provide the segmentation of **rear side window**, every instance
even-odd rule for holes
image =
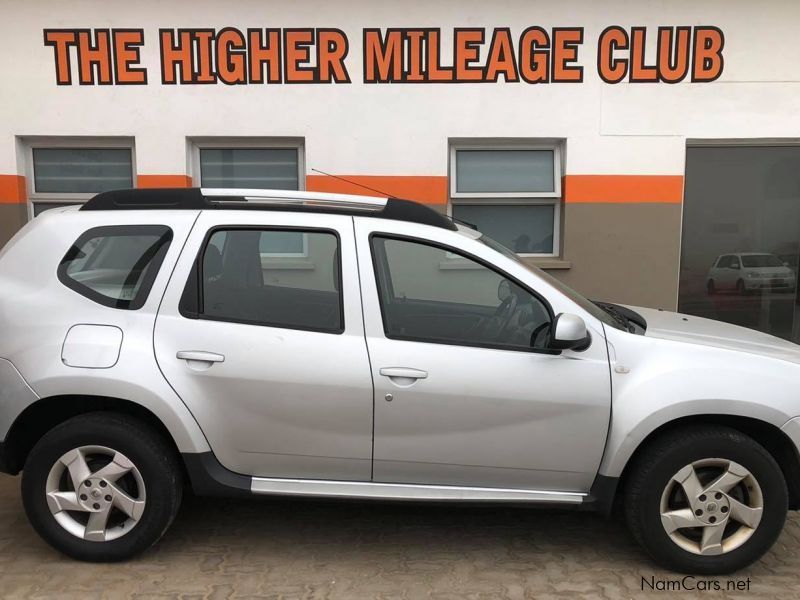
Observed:
[[[212,230],[191,275],[181,300],[181,312],[185,317],[341,334],[344,328],[340,279],[341,268],[338,236],[330,231],[318,230],[229,228]],[[302,244],[302,251],[290,256],[277,254],[274,249],[288,247],[293,244]]]
[[[144,304],[172,239],[172,232],[168,227],[159,225],[140,225],[136,226],[107,226],[90,229],[79,237],[62,260],[58,269],[59,280],[72,290],[102,305],[118,309],[135,310],[141,308]]]

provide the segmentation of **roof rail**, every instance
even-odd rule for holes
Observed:
[[[289,190],[274,190],[222,188],[200,188],[201,194],[211,202],[223,204],[238,203],[269,205],[301,205],[312,207],[348,208],[354,210],[376,211],[384,209],[388,201],[387,197],[377,198],[355,195],[338,194]]]
[[[163,189],[124,189],[99,193],[83,205],[80,210],[85,211],[112,210],[212,210],[272,210],[306,212],[320,212],[351,215],[368,215],[372,217],[412,222],[452,230],[458,229],[451,219],[427,206],[412,201],[392,198],[299,191],[246,189],[202,188],[167,188]]]

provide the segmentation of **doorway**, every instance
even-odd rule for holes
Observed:
[[[800,261],[800,145],[744,145],[740,146],[692,145],[687,148],[678,311],[756,329],[795,342],[800,342],[800,320],[798,312],[797,274]]]

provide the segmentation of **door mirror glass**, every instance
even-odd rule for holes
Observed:
[[[550,344],[551,348],[558,350],[570,349],[576,351],[582,351],[589,347],[591,341],[591,337],[584,321],[581,317],[573,314],[565,313],[561,313],[553,320],[553,332]]]
[[[733,262],[730,264],[730,268],[735,270],[739,270],[740,268],[740,266],[738,262]]]

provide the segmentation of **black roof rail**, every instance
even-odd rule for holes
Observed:
[[[450,230],[458,229],[452,219],[420,203],[396,198],[380,198],[309,192],[278,190],[245,190],[202,188],[164,188],[160,189],[126,189],[101,192],[85,203],[80,210],[84,211],[121,210],[269,210],[303,212],[320,212],[336,214],[369,216],[429,225]]]

